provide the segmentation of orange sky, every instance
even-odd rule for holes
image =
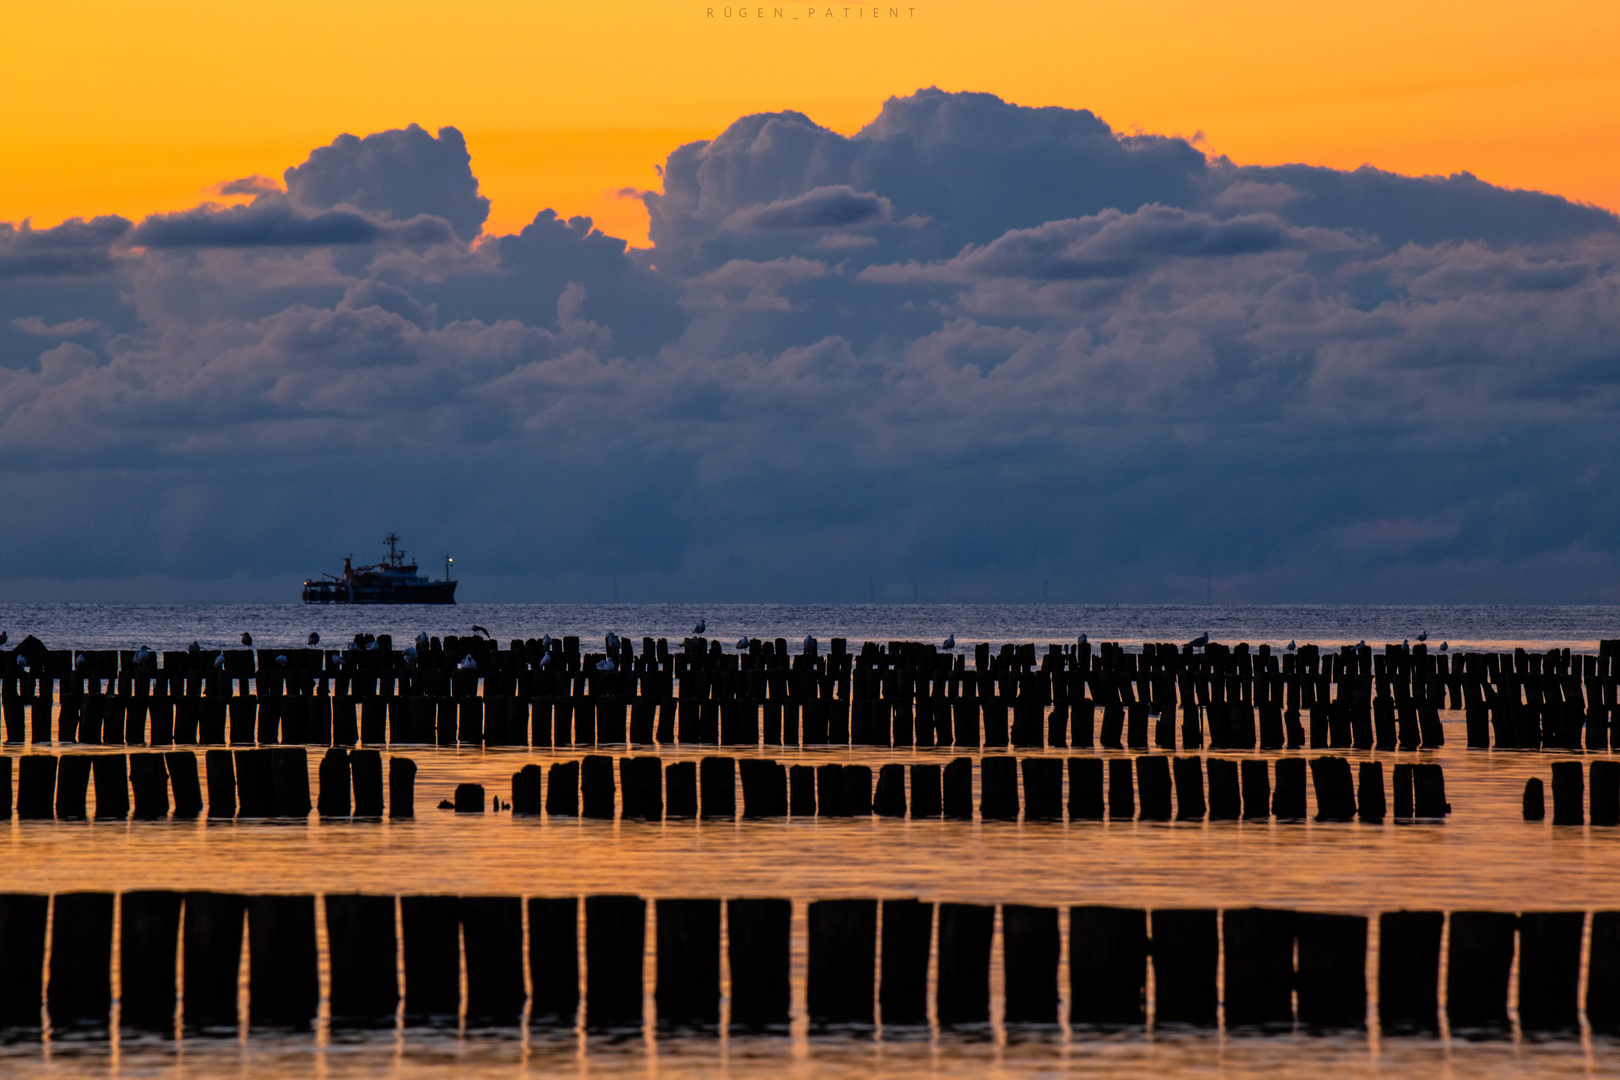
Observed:
[[[742,113],[791,108],[846,134],[870,120],[886,97],[926,86],[989,91],[1021,104],[1089,107],[1118,129],[1205,135],[1207,149],[1253,165],[1298,161],[1349,168],[1366,162],[1410,174],[1469,171],[1496,184],[1541,189],[1620,210],[1620,5],[1585,1],[1286,4],[1272,0],[924,0],[890,9],[780,3],[738,8],[686,0],[531,0],[287,2],[269,7],[180,0],[56,0],[5,5],[0,24],[8,45],[0,95],[0,221],[31,217],[41,227],[74,215],[146,213],[195,205],[215,183],[257,172],[274,176],[341,132],[360,134],[411,123],[462,128],[497,231],[516,229],[544,207],[592,216],[609,231],[645,243],[646,213],[616,190],[658,185],[655,167],[676,144],[713,135]]]

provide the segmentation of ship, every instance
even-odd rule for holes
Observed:
[[[384,540],[388,547],[386,558],[377,565],[352,567],[352,556],[345,558],[341,577],[327,574],[318,579],[306,579],[303,583],[303,601],[308,604],[453,604],[457,581],[450,579],[451,559],[446,556],[444,580],[433,580],[418,574],[418,565],[400,549],[398,536],[391,532]]]

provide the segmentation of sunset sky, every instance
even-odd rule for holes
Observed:
[[[1620,5],[1574,0],[1315,5],[1258,0],[921,0],[890,19],[889,9],[799,4],[751,6],[748,19],[698,0],[527,0],[449,4],[407,0],[242,5],[180,0],[64,0],[4,6],[0,24],[11,47],[0,70],[0,219],[50,225],[71,216],[115,213],[130,217],[193,206],[220,182],[256,173],[274,177],[332,138],[418,123],[429,130],[452,124],[465,133],[495,231],[515,230],[543,208],[592,216],[606,231],[646,244],[646,211],[616,191],[657,186],[655,167],[678,144],[715,135],[740,114],[792,108],[845,135],[870,122],[885,99],[924,87],[985,91],[1022,105],[1088,108],[1117,129],[1204,136],[1204,149],[1247,165],[1304,162],[1350,169],[1363,163],[1410,174],[1470,172],[1495,184],[1542,190],[1620,210]]]
[[[0,600],[294,600],[293,584],[398,531],[413,549],[454,552],[466,600],[1620,602],[1620,5],[931,0],[863,7],[620,0],[568,3],[60,3],[7,5],[0,102],[0,507],[31,507],[0,530]]]

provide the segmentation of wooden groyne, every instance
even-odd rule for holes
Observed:
[[[1263,908],[1190,909],[933,902],[910,898],[822,899],[800,907],[783,898],[656,898],[634,896],[260,895],[145,890],[0,895],[0,1028],[9,1034],[108,1030],[114,1021],[129,1031],[234,1036],[244,1019],[252,1031],[308,1030],[323,1014],[317,919],[324,919],[329,963],[324,1012],[332,1027],[458,1024],[640,1031],[650,990],[652,1023],[665,1030],[787,1032],[792,1016],[791,955],[796,919],[808,952],[804,1004],[813,1031],[974,1027],[992,1023],[991,968],[998,958],[1006,975],[1000,1021],[1009,1026],[1056,1027],[1064,1018],[1076,1033],[1180,1027],[1273,1032],[1380,1028],[1385,1034],[1511,1031],[1515,999],[1519,1030],[1541,1032],[1620,1031],[1620,912],[1390,911],[1376,916],[1379,946],[1370,956],[1368,915]],[[248,973],[247,1015],[240,1014],[237,978],[245,948]],[[115,908],[119,916],[117,979],[113,967]],[[722,970],[730,977],[729,1004],[722,996]]]
[[[1144,644],[1138,653],[1110,644],[976,646],[972,657],[910,642],[866,643],[852,654],[843,638],[794,654],[782,638],[726,653],[717,642],[689,638],[673,653],[664,639],[622,640],[614,651],[582,652],[579,640],[494,642],[480,637],[435,639],[398,651],[385,634],[346,651],[305,649],[162,653],[50,650],[36,642],[0,656],[4,739],[14,743],[433,745],[589,746],[603,744],[1079,748],[1186,749],[1422,749],[1442,744],[1441,708],[1464,711],[1469,747],[1609,750],[1615,728],[1618,642],[1604,641],[1597,655],[1429,652],[1423,644],[1274,653],[1266,646]]]
[[[525,766],[511,777],[510,808],[516,815],[636,821],[861,817],[998,821],[1331,821],[1443,820],[1450,812],[1442,766],[1434,762],[1396,763],[1387,787],[1383,761],[1361,762],[1353,774],[1349,760],[1339,756],[1228,759],[1212,756],[1079,757],[990,755],[926,762],[785,764],[769,758],[713,755],[667,763],[655,755],[593,755]],[[379,750],[329,747],[318,761],[312,800],[308,751],[303,747],[206,750],[202,775],[194,751],[35,754],[0,758],[0,820],[12,814],[12,763],[17,763],[16,816],[25,820],[87,818],[93,789],[95,819],[225,818],[351,817],[377,820],[384,816],[384,761]],[[415,762],[393,755],[387,764],[387,817],[414,817]],[[491,807],[482,784],[461,784],[449,805],[460,812],[482,813]]]

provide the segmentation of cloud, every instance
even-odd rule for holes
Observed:
[[[730,214],[723,223],[724,228],[739,231],[755,230],[851,228],[887,223],[893,216],[893,207],[888,199],[868,192],[858,192],[848,185],[834,185],[818,188],[794,197],[777,200],[769,204],[747,207]]]
[[[275,180],[258,174],[222,183],[216,189],[219,194],[229,196],[255,196],[279,193],[285,190]]]
[[[25,333],[37,336],[56,337],[73,337],[88,333],[99,328],[100,324],[94,320],[83,318],[71,319],[54,325],[48,324],[36,315],[12,319],[12,325]]]
[[[1607,212],[1471,179],[1232,165],[1175,138],[1117,133],[1095,115],[930,90],[888,102],[870,126],[847,138],[793,112],[756,115],[669,156],[662,192],[646,193],[656,246],[648,252],[548,209],[515,235],[482,236],[485,207],[459,134],[412,129],[336,141],[290,172],[286,193],[244,186],[253,202],[148,218],[0,228],[0,501],[53,508],[8,530],[8,570],[41,581],[127,574],[230,580],[251,565],[273,600],[381,528],[456,554],[472,599],[664,599],[1182,600],[1216,594],[1253,600],[1620,600],[1620,350],[1620,230]]]
[[[129,234],[132,244],[152,248],[321,246],[368,244],[378,240],[383,232],[374,221],[352,210],[336,210],[313,213],[302,212],[283,199],[260,199],[247,206],[225,207],[206,205],[191,210],[148,217]]]
[[[130,222],[121,217],[105,216],[86,221],[77,217],[49,229],[35,230],[27,220],[18,225],[0,222],[0,280],[20,278],[81,276],[106,273],[113,268],[110,247],[130,229]]]
[[[401,222],[424,214],[445,220],[464,241],[478,236],[489,213],[489,199],[478,194],[478,184],[470,169],[470,157],[462,134],[452,126],[439,129],[437,139],[413,123],[409,128],[378,133],[361,138],[344,133],[328,146],[314,150],[306,162],[285,171],[286,191],[299,205],[321,211],[344,205],[367,211],[385,212]]]

